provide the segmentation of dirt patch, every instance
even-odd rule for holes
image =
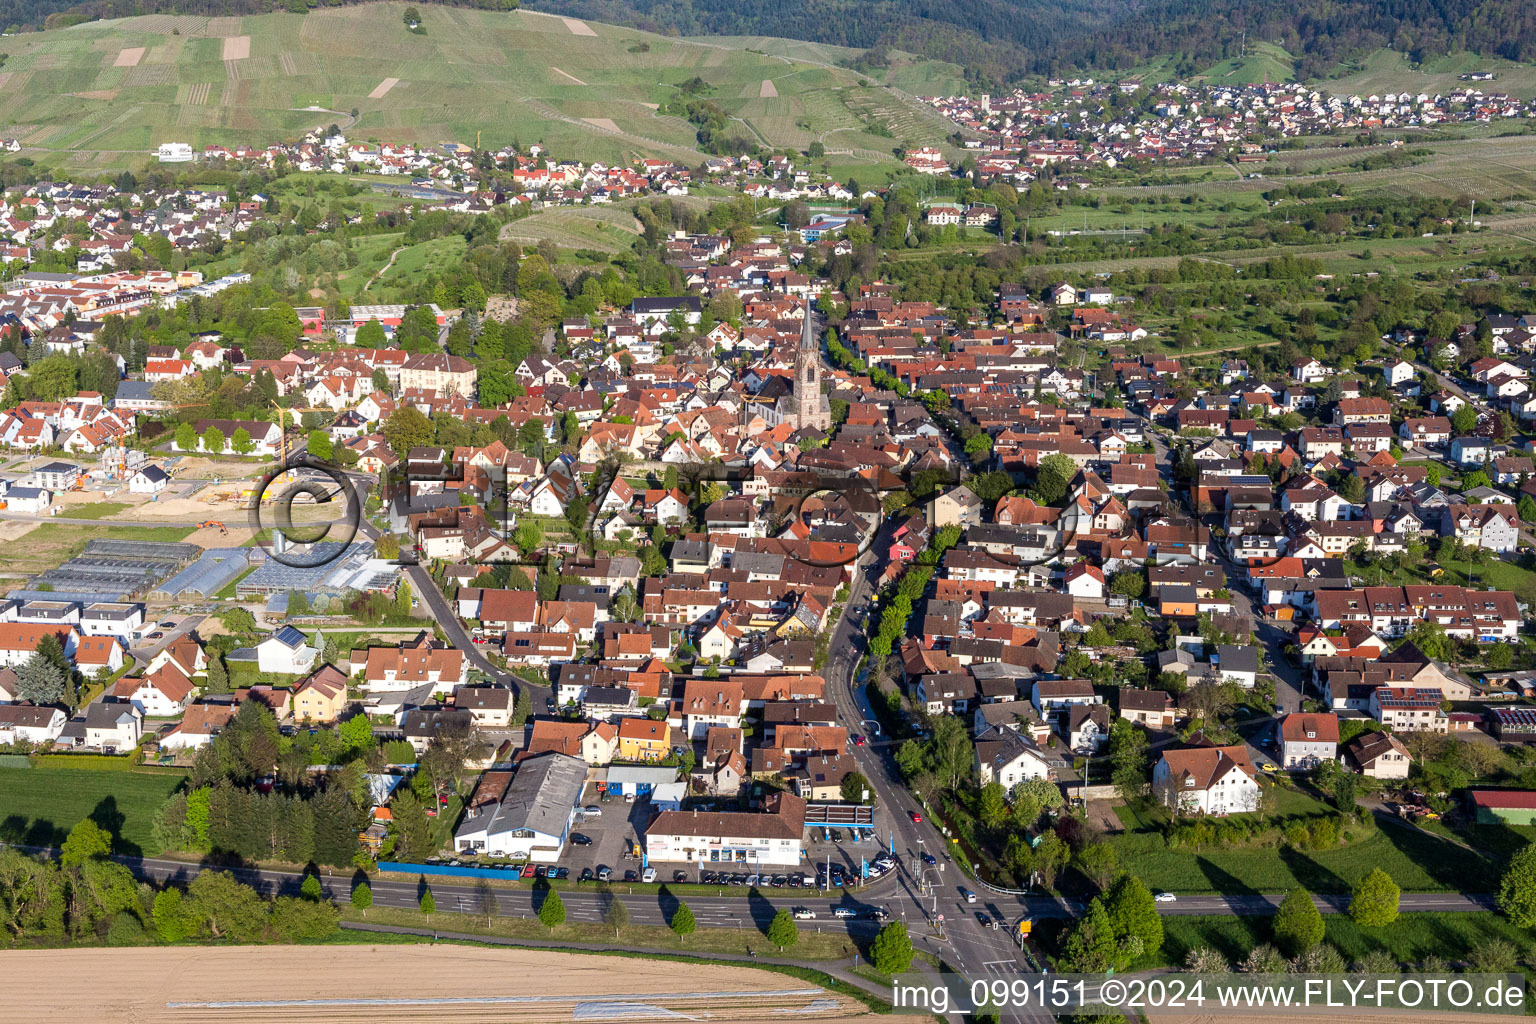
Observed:
[[[617,133],[621,130],[612,119],[606,118],[582,118],[585,122],[601,129]]]
[[[244,59],[250,57],[251,38],[248,34],[240,36],[224,37],[222,47],[222,59],[226,61]]]
[[[20,539],[38,527],[41,523],[13,520],[0,521],[0,541],[8,542]]]
[[[759,98],[778,98],[778,92],[773,81],[769,79],[764,79],[761,83],[759,93]]]
[[[71,95],[79,98],[110,101],[116,99],[120,90],[113,90],[97,90],[71,93]]]
[[[0,72],[0,88],[4,88],[7,83],[11,80],[13,73],[9,72]]]
[[[588,85],[584,81],[568,73],[557,67],[551,66],[551,71],[575,84],[583,86]]]
[[[324,970],[315,970],[316,950],[299,946],[34,950],[0,952],[0,968],[9,980],[7,999],[15,1018],[43,1024],[128,1024],[147,1020],[175,1024],[236,1020],[253,1024],[361,1024],[382,1018],[412,1024],[570,1021],[586,1015],[598,1019],[636,1019],[636,1003],[649,1010],[643,1017],[762,1021],[790,1016],[805,1020],[842,1022],[869,1015],[862,1005],[793,978],[744,968],[690,964],[684,969],[661,969],[642,960],[504,948],[425,945],[327,946]],[[516,981],[538,977],[536,988]]]
[[[369,93],[368,98],[373,99],[378,99],[382,98],[399,83],[399,79],[394,77],[386,77]]]
[[[598,34],[585,22],[575,18],[563,17],[562,20],[573,35],[594,37]]]
[[[136,67],[142,59],[146,51],[146,47],[132,47],[121,49],[116,57],[114,67]]]

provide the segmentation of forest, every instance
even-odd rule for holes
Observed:
[[[1123,70],[1154,56],[1177,55],[1191,69],[1239,56],[1244,42],[1274,41],[1298,56],[1297,74],[1304,78],[1325,76],[1344,58],[1389,46],[1417,60],[1462,49],[1519,61],[1536,57],[1536,8],[1516,0],[1302,0],[1289,4],[1259,4],[1237,0],[1162,0],[1138,4],[1117,0],[811,0],[791,5],[768,0],[696,0],[686,5],[657,0],[539,0],[530,7],[666,33],[784,36],[858,48],[888,47],[963,65],[974,84],[1003,83],[1025,75],[1064,74],[1076,69]]]

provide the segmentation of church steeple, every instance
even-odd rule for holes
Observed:
[[[794,363],[794,385],[797,428],[828,432],[831,427],[830,399],[821,390],[821,369],[820,346],[817,340],[810,296],[805,299],[802,332]]]

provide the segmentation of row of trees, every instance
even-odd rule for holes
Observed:
[[[130,945],[153,941],[176,942],[188,939],[208,939],[235,942],[276,941],[323,941],[338,929],[337,909],[315,896],[266,898],[223,871],[202,871],[183,892],[172,886],[159,891],[135,879],[127,867],[110,859],[113,836],[89,817],[75,825],[62,845],[58,861],[40,859],[9,848],[0,851],[0,925],[12,939],[51,942],[104,940],[111,945]]]

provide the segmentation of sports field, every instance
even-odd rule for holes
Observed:
[[[0,97],[0,134],[18,136],[28,157],[44,165],[97,168],[143,165],[161,142],[266,145],[338,122],[350,136],[432,145],[453,141],[490,146],[541,141],[552,154],[608,162],[655,155],[695,164],[701,159],[693,124],[658,112],[685,80],[702,79],[709,97],[770,146],[804,148],[813,140],[853,158],[842,162],[895,165],[894,148],[944,138],[945,123],[905,92],[883,87],[825,59],[834,54],[788,42],[775,54],[722,42],[669,38],[632,29],[523,11],[503,12],[420,5],[425,36],[405,29],[402,4],[380,3],[243,17],[143,16],[11,37]]]
[[[725,1022],[793,1019],[820,1022],[847,1022],[871,1013],[863,1004],[792,977],[764,971],[707,964],[648,963],[640,959],[504,948],[394,944],[375,946],[170,947],[0,951],[0,972],[8,979],[7,1018],[42,1024],[89,1021],[93,1024],[211,1024],[236,1020],[249,1024],[372,1024],[380,1019],[403,1024],[494,1024],[581,1020],[705,1019]]]

